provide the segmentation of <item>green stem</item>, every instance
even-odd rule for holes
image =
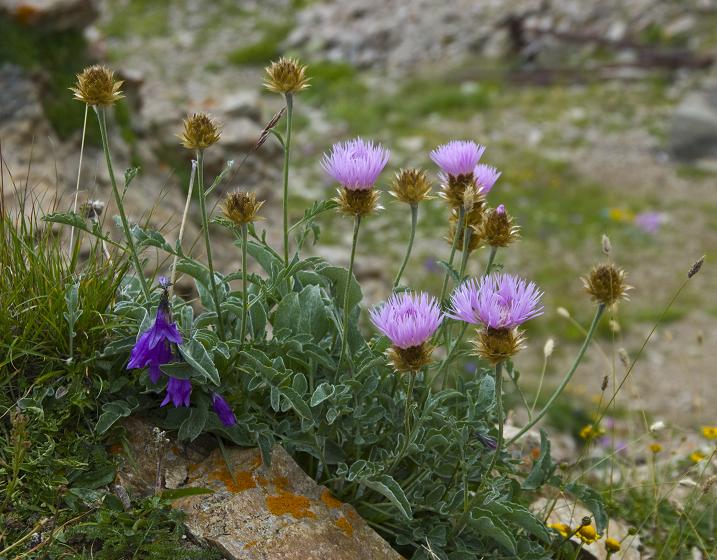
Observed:
[[[498,430],[495,450],[489,467],[485,473],[484,480],[490,478],[490,474],[493,469],[502,450],[503,444],[503,413],[502,390],[502,362],[498,362],[495,367],[495,387],[496,411]]]
[[[458,237],[458,233],[463,227],[465,211],[462,205],[459,210],[459,219],[456,228],[453,240],[448,264],[450,268],[452,266],[457,248]],[[439,300],[442,305],[446,294],[450,273],[450,270],[446,270]]]
[[[289,164],[291,140],[291,135],[293,115],[293,97],[291,93],[285,94],[287,112],[286,131],[284,141],[284,157],[283,180],[283,230],[284,252],[284,263],[287,267],[289,263],[289,238],[288,215],[288,194],[289,172]]]
[[[413,394],[415,379],[417,372],[408,373],[409,378],[406,396],[404,416],[404,423],[406,431],[407,442],[410,437],[410,408],[413,398]]]
[[[415,203],[411,205],[411,230],[408,244],[405,256],[402,264],[394,281],[393,286],[394,291],[398,286],[401,278],[405,269],[411,253],[416,230],[418,211],[418,205]]]
[[[591,325],[580,349],[570,369],[565,376],[560,384],[541,411],[537,414],[516,434],[507,442],[507,445],[514,443],[543,418],[556,400],[562,393],[571,379],[578,366],[582,360],[595,332],[600,319],[605,309],[605,304],[599,304],[597,308]]]
[[[490,253],[489,257],[484,274],[484,276],[486,276],[491,273],[490,272],[497,253],[498,247],[492,246],[491,247]]]
[[[353,271],[358,235],[361,220],[361,216],[357,214],[355,219],[350,258],[344,289],[343,314],[343,331],[341,351],[337,371],[340,371],[348,345],[349,312],[348,303],[349,301],[350,283]]]
[[[459,274],[459,278],[462,282],[465,271],[467,265],[467,261],[469,256],[469,249],[468,249],[472,232],[472,228],[466,223],[463,229],[463,236],[462,253],[461,264]]]
[[[196,175],[197,163],[194,159],[192,162],[189,182],[188,191],[177,240],[177,246],[180,252],[182,249],[182,245],[185,228],[191,204],[194,183]],[[173,260],[170,279],[170,294],[172,294],[174,290],[174,286],[176,278],[176,269],[178,262],[178,255],[175,253]]]
[[[86,104],[84,114],[78,169],[72,212],[77,213],[77,206],[80,187],[80,182],[82,165],[87,123],[89,105]],[[77,247],[75,247],[75,241],[74,237],[76,232],[74,227],[72,227],[70,241],[71,261],[70,270],[74,272],[79,253],[81,232],[77,232]]]
[[[102,144],[112,188],[122,225],[123,230],[132,261],[134,265],[141,287],[142,291],[147,302],[150,302],[150,293],[136,249],[126,215],[124,209],[123,202],[118,189],[117,184],[112,165],[107,133],[106,120],[106,110],[102,107],[95,107],[95,111],[98,118]]]
[[[218,332],[220,339],[225,340],[225,335],[217,287],[213,264],[209,231],[209,227],[204,188],[203,165],[203,150],[197,150],[197,181],[200,209],[207,261],[209,272],[210,286],[217,316],[217,322]]]
[[[247,276],[247,257],[248,235],[248,228],[247,224],[243,224],[241,229],[242,229],[242,305],[242,311],[240,335],[240,343],[243,344],[245,339],[246,326],[248,311],[248,299]]]

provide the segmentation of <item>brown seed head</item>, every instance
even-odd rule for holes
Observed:
[[[688,272],[688,278],[691,278],[696,275],[700,271],[702,267],[704,262],[705,257],[704,255],[694,263]]]
[[[459,208],[464,205],[464,194],[467,187],[475,185],[475,179],[472,172],[467,174],[455,176],[449,175],[444,183],[441,184],[441,191],[438,196],[445,199],[451,208]]]
[[[582,279],[585,288],[595,301],[606,306],[610,306],[621,298],[628,299],[626,292],[632,288],[625,283],[625,271],[611,263],[606,263],[594,267],[589,276]]]
[[[246,224],[262,219],[256,215],[265,202],[263,201],[256,201],[256,193],[236,191],[227,196],[223,205],[222,209],[225,216],[236,225],[240,227]]]
[[[391,186],[390,194],[402,202],[412,205],[431,198],[431,183],[425,171],[418,169],[401,169],[395,176]]]
[[[113,71],[101,65],[95,65],[86,68],[79,74],[77,74],[77,81],[75,87],[69,88],[74,94],[74,98],[90,106],[110,106],[123,97],[120,88],[124,81],[120,80],[115,80]]]
[[[430,363],[433,347],[427,343],[405,349],[394,346],[387,351],[387,354],[394,367],[397,371],[416,373],[425,366]]]
[[[203,150],[218,142],[221,134],[218,123],[207,114],[203,113],[195,113],[184,120],[184,129],[182,133],[178,135],[184,147],[191,150]]]
[[[282,57],[277,61],[271,63],[271,65],[265,68],[267,77],[264,83],[265,87],[271,91],[279,93],[292,94],[300,91],[309,87],[308,79],[305,75],[306,69],[306,65],[301,65],[297,59],[293,58],[286,58]]]
[[[494,329],[486,327],[478,331],[475,346],[475,350],[478,355],[493,365],[495,365],[508,359],[514,355],[522,348],[524,340],[522,333],[517,329]]]
[[[483,220],[484,214],[484,207],[482,201],[478,203],[474,204],[470,211],[465,212],[464,221],[471,233],[467,248],[469,254],[484,244],[480,231],[480,226]],[[454,236],[457,234],[456,246],[457,250],[462,251],[463,247],[465,227],[457,232],[456,229],[458,224],[459,218],[458,210],[453,209],[449,218],[449,228],[447,240],[449,244],[453,245]]]
[[[341,188],[337,189],[338,195],[334,200],[338,203],[339,211],[345,214],[355,216],[366,216],[382,208],[378,203],[379,198],[379,194],[375,189],[357,190],[352,190]]]
[[[492,247],[506,247],[519,238],[519,227],[513,224],[513,219],[505,210],[502,205],[497,208],[486,210],[480,229],[480,235],[484,243]]]

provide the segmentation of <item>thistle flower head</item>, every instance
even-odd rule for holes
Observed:
[[[293,94],[309,87],[308,80],[305,74],[306,70],[306,66],[301,64],[296,58],[287,58],[283,57],[276,61],[272,62],[265,70],[267,75],[264,85],[269,90],[276,93]]]
[[[340,188],[336,190],[338,194],[333,200],[338,204],[338,208],[341,213],[352,216],[365,216],[383,208],[379,203],[379,194],[375,189],[361,190],[351,190],[344,188]]]
[[[182,344],[183,340],[178,328],[171,320],[167,291],[165,287],[163,292],[154,322],[150,328],[140,334],[131,352],[130,359],[126,367],[130,369],[149,367],[149,377],[152,383],[157,384],[162,374],[160,366],[172,362],[173,354],[169,343]]]
[[[512,329],[495,329],[488,327],[484,327],[477,332],[477,336],[474,343],[475,353],[493,365],[500,363],[510,358],[517,353],[523,346],[524,338],[520,330],[516,328]]]
[[[431,187],[431,183],[424,170],[416,169],[401,169],[395,176],[391,186],[390,194],[400,201],[411,205],[415,205],[424,200],[430,199]]]
[[[365,141],[360,138],[334,144],[328,154],[324,154],[321,164],[324,170],[345,189],[351,191],[368,190],[373,188],[378,177],[386,165],[390,156],[390,151],[371,141]]]
[[[478,164],[475,168],[473,172],[476,184],[481,194],[485,196],[489,193],[502,173],[498,171],[495,167],[484,164]]]
[[[472,141],[464,141],[454,140],[442,145],[435,149],[430,153],[430,157],[441,169],[446,175],[456,177],[462,175],[468,175],[473,173],[479,161],[485,150],[485,146],[479,145]]]
[[[235,191],[227,196],[223,204],[222,209],[225,217],[238,226],[242,226],[262,218],[256,215],[265,202],[256,200],[256,194],[252,192]]]
[[[218,123],[206,113],[195,113],[184,120],[184,128],[182,133],[178,135],[181,141],[182,146],[191,150],[203,150],[218,142],[221,134]]]
[[[442,315],[436,299],[425,293],[415,294],[404,292],[399,294],[394,294],[382,305],[373,309],[370,313],[371,320],[381,333],[388,337],[394,346],[404,349],[421,345],[430,339],[442,321]]]
[[[442,315],[437,302],[434,298],[424,293],[414,294],[405,292],[400,294],[394,294],[381,306],[373,309],[370,314],[372,321],[379,331],[390,339],[393,346],[389,351],[389,356],[396,370],[416,372],[429,363],[433,349],[429,342],[442,320]]]
[[[473,279],[469,280],[456,289],[452,296],[452,309],[448,316],[458,320],[474,324],[481,324],[491,329],[513,329],[530,319],[542,314],[544,308],[539,304],[542,293],[533,282],[528,283],[524,280],[512,275],[503,273],[493,273],[479,280]]]
[[[187,379],[181,379],[170,377],[169,378],[166,390],[166,395],[160,406],[166,406],[171,401],[175,408],[181,406],[190,407],[190,397],[192,390],[191,382]]]
[[[492,247],[506,247],[516,240],[519,236],[519,227],[514,225],[512,217],[506,211],[504,205],[500,204],[497,208],[487,210],[480,226],[480,236],[484,243]]]
[[[632,288],[625,283],[625,271],[611,263],[605,263],[594,267],[588,276],[582,278],[583,283],[586,290],[598,303],[606,306],[610,306],[622,298],[627,299],[627,291]]]
[[[110,106],[123,97],[120,88],[123,82],[122,80],[115,80],[113,71],[104,66],[99,65],[95,65],[86,68],[76,76],[77,80],[75,87],[69,88],[74,94],[74,98],[90,106]]]
[[[236,417],[229,404],[222,396],[217,393],[214,393],[212,399],[213,408],[222,423],[226,426],[234,426],[237,422]]]

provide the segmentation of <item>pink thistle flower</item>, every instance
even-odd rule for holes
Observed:
[[[321,164],[324,170],[344,188],[350,191],[358,191],[369,190],[374,186],[377,179],[389,160],[390,152],[379,144],[375,144],[371,141],[365,141],[360,138],[334,144],[328,154],[324,154]]]
[[[634,218],[634,224],[639,228],[645,232],[653,235],[658,233],[660,228],[665,221],[665,217],[663,213],[651,211],[646,211],[637,214]]]
[[[421,346],[431,338],[439,326],[443,318],[436,299],[426,293],[416,294],[405,292],[392,295],[384,304],[371,310],[370,315],[372,321],[379,331],[390,339],[394,347],[405,349]]]
[[[479,145],[472,141],[464,141],[454,140],[442,145],[435,149],[430,153],[430,157],[441,169],[446,175],[453,176],[467,175],[473,173],[479,161],[485,150],[485,146]]]
[[[476,184],[481,195],[487,195],[491,190],[502,173],[498,171],[495,167],[484,164],[478,164],[473,171],[476,183]]]
[[[452,318],[474,324],[481,324],[490,329],[511,330],[528,320],[542,314],[543,307],[539,304],[542,293],[533,282],[528,283],[524,280],[510,274],[494,273],[479,280],[473,279],[469,280],[456,289],[451,297],[452,309],[447,315]]]

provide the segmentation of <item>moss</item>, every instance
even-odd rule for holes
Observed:
[[[232,51],[227,57],[228,62],[238,65],[264,65],[277,58],[282,54],[281,45],[291,29],[291,23],[265,23],[263,26],[264,32],[262,38],[256,42]]]

